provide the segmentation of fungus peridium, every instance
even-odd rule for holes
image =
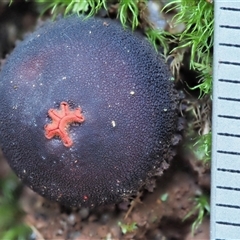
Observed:
[[[0,120],[0,145],[7,160],[12,168],[23,182],[35,191],[44,196],[67,206],[86,206],[91,207],[119,202],[123,199],[137,193],[139,189],[153,176],[167,164],[172,154],[172,140],[177,128],[178,112],[177,114],[178,96],[170,79],[171,75],[166,64],[142,35],[123,29],[121,25],[115,21],[109,19],[91,18],[83,20],[77,16],[72,16],[46,24],[28,36],[14,50],[7,60],[0,74],[0,99],[1,103]],[[76,126],[71,124],[73,119],[58,123],[61,108],[76,114],[79,118],[73,120],[79,122]],[[48,131],[57,124],[55,133]]]

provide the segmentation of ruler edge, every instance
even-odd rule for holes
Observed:
[[[220,42],[217,40],[218,30],[217,31],[218,27],[217,25],[219,16],[217,9],[221,8],[220,7],[220,4],[218,0],[214,1],[214,40],[213,59],[213,80],[212,107],[212,143],[211,164],[211,178],[210,209],[210,239],[215,239],[216,235],[215,221],[215,217],[216,213],[215,208],[216,190],[214,186],[213,188],[213,183],[215,182],[216,176],[217,161],[216,162],[217,156],[216,150],[217,148],[217,139],[216,141],[217,130],[215,126],[217,117],[216,112],[218,102],[216,101],[217,89],[217,83],[218,75],[215,70],[218,66],[218,59],[217,61],[219,55],[215,46]]]
[[[219,28],[219,23],[222,16],[221,15],[222,11],[219,9],[222,7],[232,7],[232,5],[238,4],[237,8],[240,8],[240,0],[226,1],[219,0],[214,0],[214,38],[213,61],[213,84],[212,107],[212,149],[211,160],[212,158],[211,165],[211,184],[210,207],[211,211],[210,214],[210,239],[216,240],[217,239],[216,220],[217,211],[216,204],[216,199],[217,193],[216,184],[217,176],[218,158],[217,149],[218,151],[217,144],[218,125],[217,122],[217,110],[219,109],[218,88],[218,82],[219,76],[218,72],[219,66],[219,59],[221,59],[221,55],[216,46],[221,42],[220,37],[223,30]],[[238,237],[236,235],[236,240]]]

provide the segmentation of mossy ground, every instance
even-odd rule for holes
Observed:
[[[133,29],[142,29],[145,34],[156,50],[162,49],[162,52],[167,61],[171,60],[171,67],[178,89],[185,91],[186,96],[181,103],[180,110],[187,121],[187,126],[183,137],[187,139],[183,145],[193,153],[195,161],[189,160],[193,172],[197,172],[199,178],[199,182],[197,194],[193,197],[192,208],[181,215],[184,222],[189,222],[193,231],[198,227],[209,212],[209,186],[203,185],[201,178],[209,169],[210,164],[211,142],[211,118],[212,72],[213,25],[213,5],[210,1],[202,0],[169,0],[167,4],[160,4],[165,16],[169,14],[174,16],[168,24],[173,28],[183,24],[185,28],[181,31],[174,33],[165,29],[159,29],[148,18],[148,0],[86,0],[82,1],[64,0],[53,0],[50,2],[46,0],[35,0],[35,4],[30,5],[35,16],[43,14],[44,18],[55,17],[60,13],[65,14],[70,14],[73,12],[90,16],[97,14],[106,17],[118,18],[124,26]],[[16,221],[21,220],[22,213],[18,206],[18,198],[20,195],[15,193],[19,188],[19,183],[12,176],[0,180],[1,185],[0,212],[5,211],[1,216],[8,216],[9,218],[0,219],[0,239],[7,236],[10,239],[25,239],[20,237],[29,235],[29,228]],[[122,218],[120,226],[124,231],[130,227],[132,232],[142,228],[135,221],[129,222],[125,222]],[[20,1],[14,0],[0,5],[0,9],[4,12],[7,8],[14,9],[16,5],[23,4],[27,4],[24,0]],[[185,72],[189,70],[194,72],[194,78],[185,80]],[[27,30],[16,24],[22,32]],[[4,55],[11,50],[11,45],[7,51],[6,49]],[[169,189],[165,192],[161,192],[162,195],[166,194]],[[159,217],[157,221],[161,226]],[[199,163],[202,167],[198,167]]]

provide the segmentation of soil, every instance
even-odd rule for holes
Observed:
[[[193,125],[188,121],[193,121],[193,117],[188,112],[186,106],[182,108],[183,115],[187,121],[183,133],[183,140],[176,149],[177,153],[172,161],[170,166],[161,176],[156,178],[156,182],[152,185],[152,189],[142,190],[136,198],[116,205],[108,206],[90,210],[86,208],[78,209],[69,209],[56,203],[48,201],[24,186],[22,193],[19,199],[21,206],[25,213],[24,221],[32,228],[33,232],[30,239],[57,239],[61,240],[66,239],[82,240],[103,239],[125,239],[178,240],[209,239],[209,217],[207,216],[197,230],[193,233],[191,229],[193,223],[196,218],[196,213],[187,219],[183,220],[186,215],[193,209],[196,204],[194,198],[202,193],[210,194],[210,169],[201,161],[197,160],[193,152],[187,146],[192,143],[189,138],[189,128]],[[28,3],[18,0],[9,8],[7,3],[0,3],[0,55],[1,63],[14,47],[18,39],[22,39],[25,34],[33,30],[37,23],[38,16],[38,12],[33,3]],[[1,153],[0,154],[0,178],[6,177],[11,171]],[[196,95],[195,97],[185,93],[184,101],[189,103],[198,101]],[[124,234],[123,228],[124,224],[136,226]],[[187,77],[186,69],[182,69],[182,79]],[[180,84],[180,88],[185,89],[184,85]],[[111,8],[112,12],[116,6],[114,5]],[[193,132],[197,132],[195,128]]]

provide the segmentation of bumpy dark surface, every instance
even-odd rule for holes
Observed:
[[[172,137],[175,132],[177,119],[176,104],[176,96],[173,89],[173,85],[169,80],[170,76],[168,68],[146,40],[122,29],[120,25],[111,20],[91,19],[83,21],[77,17],[73,16],[47,25],[41,28],[19,44],[8,59],[0,75],[0,144],[4,154],[11,166],[22,180],[35,191],[50,199],[58,201],[67,206],[93,206],[118,202],[124,198],[135,193],[144,182],[167,160]],[[62,101],[68,102],[72,109],[80,106],[86,119],[81,125],[70,126],[69,133],[73,141],[72,148],[65,147],[59,138],[46,139],[44,130],[44,126],[52,121],[47,113],[50,108],[58,109]],[[117,126],[112,125],[113,120]]]

